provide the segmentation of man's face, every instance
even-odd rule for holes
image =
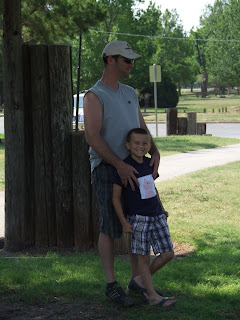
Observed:
[[[123,78],[128,78],[130,74],[130,70],[134,67],[134,60],[125,58],[126,57],[121,56],[120,55],[116,61],[116,69],[120,76],[118,77]]]
[[[131,137],[129,142],[126,142],[126,147],[131,153],[133,159],[137,161],[141,160],[142,159],[144,155],[148,153],[151,147],[151,144],[149,135],[145,134],[132,133]]]

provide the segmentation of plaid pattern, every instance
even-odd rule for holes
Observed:
[[[114,209],[112,202],[112,187],[113,189],[112,179],[116,169],[112,166],[104,162],[102,162],[98,167],[94,169],[91,176],[92,182],[96,196],[98,201],[99,217],[99,224],[100,232],[109,235],[113,238],[117,238],[121,237],[122,233],[122,227],[117,215]]]
[[[129,223],[133,226],[133,231],[131,235],[131,245],[132,253],[136,254],[150,256],[150,246],[152,246],[155,255],[159,253],[168,252],[173,251],[173,246],[167,222],[164,214],[152,217],[136,215],[137,216],[128,216],[127,219]]]

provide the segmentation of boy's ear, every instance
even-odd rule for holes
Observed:
[[[126,140],[125,145],[128,151],[129,149],[130,151],[130,146],[128,140],[127,142]]]

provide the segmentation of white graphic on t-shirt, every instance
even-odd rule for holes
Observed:
[[[152,176],[150,173],[149,175],[138,178],[140,191],[141,197],[141,199],[146,199],[151,198],[156,196],[156,190],[154,185],[154,181]]]

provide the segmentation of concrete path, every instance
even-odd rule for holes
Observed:
[[[227,164],[231,162],[240,161],[240,144],[236,144],[232,145],[210,149],[202,149],[202,150],[185,153],[178,154],[170,156],[162,157],[159,170],[160,177],[155,181],[157,182],[166,180],[171,179],[184,174],[199,170],[210,167]],[[0,238],[4,236],[4,223],[5,211],[4,213],[5,199],[4,192],[0,192]]]
[[[210,167],[227,164],[228,163],[238,161],[240,160],[240,144],[231,145],[209,149],[204,149],[196,151],[185,153],[176,154],[171,156],[162,157],[160,162],[159,173],[160,177],[154,181],[157,182],[166,180],[188,173]]]

